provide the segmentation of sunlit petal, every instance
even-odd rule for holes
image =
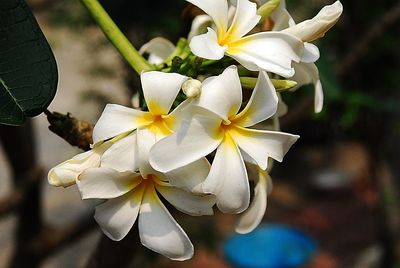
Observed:
[[[276,113],[278,105],[278,97],[275,89],[273,85],[266,72],[261,71],[258,78],[257,83],[254,89],[250,99],[243,111],[238,114],[234,121],[236,125],[237,124],[244,127],[248,127],[256,124],[269,118]]]
[[[153,169],[150,165],[148,159],[150,150],[152,147],[156,142],[156,138],[155,134],[150,131],[149,129],[145,128],[141,129],[137,129],[137,151],[139,162],[139,170],[143,177],[145,177],[150,174],[154,174],[155,173]]]
[[[239,0],[237,3],[236,12],[230,27],[226,35],[229,41],[233,41],[237,40],[242,37],[253,29],[258,23],[261,17],[261,16],[257,15],[257,7],[256,3],[251,2],[247,0]]]
[[[188,116],[191,116],[191,112],[190,112],[192,100],[190,99],[186,99],[186,100],[179,104],[172,112],[167,115],[163,117],[164,122],[169,129],[173,132],[176,132],[179,128],[183,120],[187,119]]]
[[[149,159],[152,166],[157,170],[163,172],[168,172],[191,163],[207,155],[216,149],[222,138],[219,129],[221,122],[219,118],[204,110],[204,114],[197,114],[189,121],[186,120],[182,122],[181,128],[173,134],[161,140],[154,145],[151,150]]]
[[[192,257],[193,253],[193,246],[188,237],[183,230],[172,217],[158,197],[152,185],[148,185],[140,208],[139,223],[139,233],[142,244],[148,248],[165,256],[171,259],[183,261]]]
[[[214,194],[217,199],[217,205],[220,210],[225,213],[239,213],[243,211],[248,207],[250,199],[250,194],[248,178],[244,162],[239,150],[236,145],[228,135],[226,135],[223,141],[218,148],[208,176],[202,186],[204,192]]]
[[[114,199],[109,200],[100,205],[96,206],[95,214],[94,217],[104,233],[111,239],[115,241],[118,241],[125,237],[130,230],[134,224],[138,215],[139,210],[142,198],[144,191],[144,187],[138,187],[137,189],[122,196]]]
[[[111,168],[122,172],[125,171],[136,171],[139,166],[138,160],[139,162],[138,157],[135,152],[136,142],[136,132],[134,132],[116,142],[102,155],[101,160],[101,166]]]
[[[218,39],[217,35],[213,29],[209,28],[208,29],[207,33],[195,36],[191,40],[189,45],[191,50],[196,56],[207,59],[217,60],[223,58],[225,51],[226,53],[227,47],[225,46],[219,46]]]
[[[240,63],[246,68],[253,71],[263,70],[275,73],[282,76],[287,77],[293,76],[294,72],[293,68],[291,66],[292,61],[299,62],[302,54],[304,46],[302,41],[294,36],[279,32],[261,32],[241,38],[239,41],[230,44],[227,54],[238,61]]]
[[[115,170],[108,168],[91,168],[86,170],[78,177],[77,184],[79,190],[82,196],[82,199],[91,199],[95,198],[100,199],[106,199],[115,198],[121,196],[125,194],[137,186],[142,180],[139,174],[130,172],[119,172]]]
[[[162,63],[175,49],[175,45],[165,38],[157,37],[142,46],[138,52],[142,54],[146,53],[150,54],[148,59],[149,63],[157,65]]]
[[[213,215],[213,210],[212,208],[215,203],[215,196],[211,195],[206,195],[200,196],[172,186],[167,186],[155,185],[158,192],[170,203],[179,210],[189,215],[195,216],[206,215]]]
[[[212,18],[214,22],[217,27],[218,34],[221,34],[226,32],[227,31],[228,23],[228,5],[227,0],[186,0],[194,5],[195,5],[201,9]]]
[[[264,130],[259,130],[247,129],[239,127],[229,129],[229,132],[233,139],[243,151],[244,151],[255,160],[260,167],[265,170],[267,167],[267,162],[268,156],[278,161],[282,161],[284,156],[289,149],[295,142],[300,136],[281,132],[270,131]]]
[[[237,68],[236,66],[230,66],[223,71],[223,73],[218,76],[208,78],[203,82],[203,86],[201,94],[199,98],[193,102],[193,104],[203,108],[217,115],[224,120],[228,121],[230,117],[235,116],[239,109],[242,101],[242,90]]]
[[[187,79],[187,77],[176,73],[167,73],[155,71],[148,72],[141,73],[141,81],[143,89],[143,94],[150,112],[154,115],[167,115],[177,95],[181,88],[182,83]]]
[[[106,140],[108,139],[133,130],[147,122],[144,122],[142,119],[146,113],[141,111],[115,104],[107,104],[101,116],[97,122],[94,128],[93,133],[93,143],[95,144],[100,141]]]

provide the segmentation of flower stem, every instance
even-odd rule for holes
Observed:
[[[136,72],[140,75],[142,71],[154,70],[156,68],[146,61],[121,31],[97,0],[81,0],[84,6],[85,6],[96,23],[102,30],[105,35],[109,40],[113,44],[123,57]]]

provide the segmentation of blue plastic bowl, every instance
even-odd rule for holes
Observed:
[[[227,261],[233,266],[239,268],[287,268],[300,267],[308,262],[313,256],[316,250],[316,243],[311,237],[296,229],[285,225],[262,225],[254,231],[248,234],[236,234],[230,237],[224,244],[224,254]]]

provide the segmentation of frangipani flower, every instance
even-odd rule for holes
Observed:
[[[254,181],[256,184],[254,191],[254,197],[249,207],[241,216],[237,225],[235,229],[237,233],[248,233],[254,230],[259,224],[263,218],[267,205],[267,196],[272,190],[272,182],[271,178],[266,171],[257,166],[253,164],[247,163],[246,167],[248,172],[249,179]]]
[[[149,174],[145,177],[131,171],[121,172],[108,168],[93,168],[87,170],[80,175],[77,184],[83,199],[104,199],[108,200],[97,206],[95,212],[95,219],[103,231],[110,239],[118,241],[126,236],[138,218],[139,237],[143,245],[150,249],[175,260],[185,260],[191,258],[193,254],[193,246],[186,234],[173,218],[159,198],[159,194],[176,208],[184,213],[195,216],[214,214],[212,209],[216,199],[212,196],[198,196],[171,185],[162,174]],[[184,176],[191,173],[184,170],[179,174]],[[185,176],[177,180],[184,180]],[[180,173],[176,170],[175,175]]]
[[[273,22],[272,31],[279,31],[296,36],[304,42],[304,52],[299,63],[293,63],[293,67],[295,70],[295,75],[291,78],[298,83],[298,87],[306,84],[313,83],[315,88],[314,107],[316,113],[321,112],[323,105],[323,92],[318,70],[314,62],[317,61],[320,55],[318,48],[309,42],[324,36],[327,31],[336,24],[343,10],[342,4],[338,1],[330,5],[323,7],[317,15],[313,18],[302,22],[297,25],[286,9],[286,5],[284,0],[282,0],[277,9],[271,14],[270,18]]]
[[[257,10],[257,5],[247,0],[238,0],[235,15],[231,23],[229,23],[228,14],[228,4],[227,0],[186,0],[199,7],[212,18],[216,27],[216,31],[209,27],[207,33],[191,38],[190,47],[193,53],[198,56],[203,58],[216,60],[222,58],[225,54],[235,59],[246,68],[253,71],[264,70],[278,74],[285,77],[293,76],[294,71],[291,65],[292,61],[299,62],[301,54],[303,53],[303,42],[293,35],[279,32],[265,32],[257,33],[246,36],[258,23],[261,17],[256,14]]]
[[[183,82],[189,78],[179,74],[153,71],[142,73],[141,78],[144,96],[149,112],[142,111],[114,104],[108,104],[105,108],[102,114],[94,128],[93,136],[94,143],[100,142],[125,133],[132,133],[135,137],[131,146],[141,152],[139,155],[143,155],[143,161],[147,164],[147,153],[144,153],[158,140],[172,133],[174,128],[178,126],[180,111],[184,103],[170,114],[168,114],[171,107],[180,89]],[[141,171],[142,175],[146,176],[145,165],[141,165]],[[139,162],[142,161],[139,157]]]
[[[211,193],[217,196],[217,205],[221,211],[231,213],[243,212],[248,206],[250,194],[248,178],[243,158],[243,154],[252,159],[263,169],[267,169],[267,161],[269,157],[280,161],[293,143],[297,140],[298,136],[280,132],[250,129],[255,124],[269,118],[276,113],[278,100],[275,90],[270,80],[265,72],[261,72],[256,86],[247,106],[240,113],[239,111],[242,101],[242,90],[236,66],[230,66],[219,76],[207,78],[203,83],[202,93],[199,98],[192,103],[197,108],[192,108],[195,113],[191,119],[183,121],[179,130],[173,134],[159,141],[150,151],[150,163],[158,171],[167,172],[187,165],[209,154],[217,149],[209,175],[202,185],[204,193]]]

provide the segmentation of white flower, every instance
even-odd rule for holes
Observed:
[[[132,139],[131,148],[136,148],[140,152],[136,155],[142,156],[137,159],[142,175],[146,176],[148,166],[147,161],[147,152],[156,141],[172,133],[174,128],[179,125],[180,112],[185,103],[182,104],[169,114],[170,109],[181,87],[182,83],[189,78],[179,74],[153,71],[142,73],[141,78],[144,96],[149,111],[145,112],[115,104],[108,104],[105,108],[94,128],[93,135],[94,143],[100,142],[125,133],[132,133],[135,139]],[[120,161],[116,157],[115,162]],[[124,145],[121,150],[128,145]],[[140,162],[145,163],[140,166]]]
[[[314,107],[315,112],[321,112],[323,105],[323,92],[318,70],[314,62],[317,61],[320,55],[317,47],[309,42],[324,36],[327,31],[336,24],[343,10],[342,4],[338,1],[321,9],[319,13],[314,18],[302,22],[297,25],[286,9],[286,5],[284,0],[282,0],[277,9],[271,14],[270,19],[274,22],[272,31],[279,31],[296,36],[304,42],[304,51],[300,63],[294,63],[295,75],[291,78],[297,82],[299,82],[297,88],[306,84],[313,83],[315,88]]]
[[[246,0],[239,0],[233,20],[229,24],[228,11],[228,4],[227,0],[186,0],[199,7],[213,19],[216,29],[209,28],[207,33],[191,38],[190,47],[193,53],[200,57],[208,59],[221,59],[225,54],[235,59],[246,68],[253,71],[262,70],[269,71],[287,77],[293,76],[294,71],[291,65],[292,61],[299,62],[300,56],[303,52],[303,42],[293,35],[280,32],[262,32],[253,34],[246,36],[259,22],[260,16],[256,14],[257,8],[256,4]]]
[[[162,195],[166,200],[179,210],[193,216],[214,214],[212,208],[216,199],[212,196],[198,196],[173,186],[167,182],[167,178],[159,174],[149,174],[145,177],[131,171],[121,172],[108,168],[92,168],[85,171],[80,175],[77,184],[83,199],[106,199],[106,201],[95,208],[95,219],[103,231],[110,239],[118,241],[126,236],[138,218],[139,237],[143,245],[150,249],[175,260],[185,260],[191,258],[193,254],[193,246],[186,234],[173,218],[161,201],[158,195]],[[180,174],[184,176],[176,179],[184,181],[186,175],[196,171],[189,166]]]
[[[217,198],[217,205],[222,212],[235,213],[244,211],[248,206],[250,197],[248,178],[243,159],[243,154],[252,159],[263,169],[267,169],[267,159],[270,157],[281,162],[283,157],[293,143],[297,140],[298,136],[280,132],[250,129],[250,127],[270,117],[276,113],[278,100],[275,90],[270,80],[265,72],[261,72],[256,86],[247,106],[238,114],[242,101],[242,90],[236,66],[230,66],[219,76],[207,78],[203,83],[202,93],[198,99],[193,101],[193,105],[198,108],[192,108],[195,113],[191,119],[183,121],[179,130],[173,134],[159,141],[150,151],[150,163],[156,170],[167,172],[191,163],[209,154],[217,149],[215,157],[209,174],[202,186],[203,192],[215,194]]]

